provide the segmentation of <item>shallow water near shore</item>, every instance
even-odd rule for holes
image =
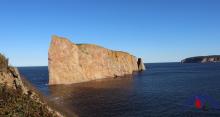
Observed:
[[[113,79],[113,78],[99,80],[88,82],[69,85],[64,85],[48,86],[48,67],[20,67],[19,69],[20,73],[44,94],[52,102],[63,107],[69,115],[73,112],[77,114],[81,117],[151,117],[165,116],[168,117],[172,116],[185,117],[220,117],[220,63],[194,64],[166,63],[156,63],[154,64],[147,64],[147,70],[143,72],[137,73],[132,76],[128,76],[126,77]],[[199,109],[195,107],[195,99],[197,98],[201,100],[202,108]]]

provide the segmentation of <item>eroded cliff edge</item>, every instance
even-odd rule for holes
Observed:
[[[26,81],[22,78],[21,77],[17,68],[8,65],[8,59],[0,53],[0,117],[64,117],[63,115],[54,109],[52,109],[40,94],[36,92],[36,90]]]
[[[187,58],[182,60],[181,63],[205,63],[216,62],[220,62],[220,55],[212,55],[210,56],[199,56]]]
[[[50,46],[48,55],[49,74],[49,83],[50,85],[59,84],[67,84],[83,82],[93,80],[111,77],[123,76],[124,75],[131,74],[135,71],[140,71],[145,70],[145,67],[141,58],[139,61],[136,57],[125,52],[117,51],[110,50],[100,46],[91,44],[75,44],[69,41],[68,39],[56,36],[52,36],[52,40]]]

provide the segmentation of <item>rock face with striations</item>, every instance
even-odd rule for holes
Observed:
[[[13,67],[8,65],[8,59],[6,59],[0,52],[0,84],[4,84],[8,87],[16,90],[21,89],[21,90],[23,93],[27,93],[28,89],[24,86],[22,80],[18,71],[17,68]]]
[[[50,85],[59,84],[67,84],[83,82],[93,80],[111,77],[124,76],[122,75],[132,74],[133,71],[140,71],[145,69],[144,65],[142,61],[142,59],[139,63],[139,65],[136,57],[125,52],[118,51],[114,51],[104,48],[103,47],[91,44],[75,44],[69,41],[68,39],[56,36],[52,36],[52,39],[51,44],[49,50],[49,83]]]

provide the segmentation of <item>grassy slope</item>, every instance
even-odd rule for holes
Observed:
[[[19,117],[53,117],[55,116],[53,112],[49,112],[47,108],[46,109],[46,105],[42,105],[42,104],[34,100],[27,94],[22,94],[21,91],[12,89],[11,88],[7,88],[7,86],[3,84],[0,84],[0,116]]]
[[[3,75],[4,72],[10,76],[11,71],[8,71],[8,60],[5,56],[0,53],[0,76],[3,81],[0,81],[0,117],[57,117],[53,110],[49,110],[47,105],[43,103],[42,102],[42,97],[41,99],[40,95],[36,95],[38,97],[34,98],[31,98],[32,94],[34,93],[36,94],[36,92],[29,86],[27,82],[25,82],[25,83],[29,90],[27,94],[22,93],[22,88],[19,88],[21,87],[15,89],[11,87],[8,87],[8,85],[4,84],[4,82],[11,78],[9,78]],[[13,76],[10,77],[13,79]],[[23,82],[24,84],[24,79]]]

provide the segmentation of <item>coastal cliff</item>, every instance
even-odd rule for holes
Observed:
[[[0,55],[0,117],[62,117],[64,116],[47,105],[47,104],[40,96],[40,95],[30,87],[27,83],[27,81],[25,82],[21,77],[17,68],[8,65],[8,59],[6,59],[1,53]]]
[[[187,58],[181,61],[181,63],[203,63],[216,62],[220,62],[220,55],[213,55],[211,56],[200,56]]]
[[[69,41],[68,39],[56,36],[52,36],[52,40],[50,46],[48,55],[49,57],[49,83],[50,85],[59,84],[67,84],[83,82],[93,80],[111,77],[116,77],[131,74],[135,71],[140,71],[145,70],[145,67],[143,63],[142,59],[139,59],[139,63],[136,57],[125,52],[117,51],[110,50],[100,46],[91,44],[75,44]]]

